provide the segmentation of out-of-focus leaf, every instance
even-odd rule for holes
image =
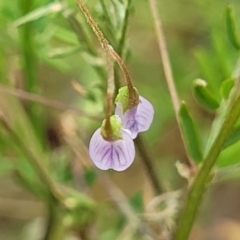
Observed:
[[[92,186],[95,182],[97,180],[97,176],[95,172],[93,171],[95,170],[90,169],[86,169],[84,172],[84,177],[86,182],[88,186]]]
[[[78,53],[81,49],[81,47],[66,47],[62,48],[58,48],[52,49],[49,53],[49,58],[63,58],[73,54]]]
[[[230,78],[226,80],[222,83],[220,90],[221,95],[226,101],[228,98],[230,93],[232,88],[233,88],[234,84],[234,82],[235,82],[233,78]]]
[[[79,192],[72,191],[68,197],[64,200],[65,206],[67,207],[67,211],[64,217],[64,222],[66,226],[76,230],[86,226],[91,222],[92,222],[96,215],[96,204],[93,200],[86,196],[82,194],[77,193]]]
[[[233,65],[229,64],[229,52],[228,39],[222,37],[223,34],[222,31],[217,31],[212,33],[212,44],[214,49],[214,53],[210,56],[213,57],[213,55],[216,60],[215,66],[214,67],[214,71],[218,73],[219,74],[219,78],[217,74],[215,77],[217,79],[214,79],[217,84],[217,86],[216,90],[218,89],[219,83],[220,83],[222,79],[226,79],[230,77],[228,76],[231,76],[232,70],[232,66]]]
[[[9,172],[13,171],[14,167],[11,161],[9,160],[11,159],[5,159],[7,158],[0,157],[0,175],[4,175],[9,173]]]
[[[16,169],[15,174],[16,177],[20,184],[29,191],[38,197],[43,198],[47,195],[47,191],[44,188],[40,183],[36,177],[37,176],[30,176],[33,174],[28,174],[30,173],[25,170],[27,169],[23,170],[23,168],[18,168],[20,169]]]
[[[234,144],[238,141],[240,140],[240,125],[238,126],[236,126],[233,130],[229,137],[224,146],[224,148],[226,148]]]
[[[59,12],[63,10],[64,5],[58,2],[54,2],[42,7],[36,9],[25,15],[14,22],[13,25],[14,27],[18,27],[29,22],[31,22],[50,14]]]
[[[62,41],[76,46],[77,45],[79,45],[79,42],[76,36],[76,34],[75,34],[71,31],[66,29],[59,26],[58,26],[54,34],[54,36],[58,39]]]
[[[81,55],[86,62],[93,66],[97,66],[99,67],[104,66],[105,63],[103,59],[95,56],[91,54],[90,53],[85,51],[86,52],[82,52]]]
[[[220,105],[218,101],[211,92],[207,88],[207,84],[204,80],[200,79],[196,79],[193,83],[193,92],[194,96],[198,103],[206,109],[210,111],[215,111],[219,108],[219,104]]]
[[[131,197],[130,203],[134,210],[138,213],[142,213],[144,212],[144,208],[143,193],[141,192],[136,193],[132,198]]]
[[[117,0],[122,4],[124,4],[124,0]]]
[[[236,30],[235,23],[233,15],[232,9],[229,4],[226,10],[226,24],[227,28],[228,36],[233,46],[238,50],[240,50],[240,42],[237,35]]]
[[[214,179],[214,182],[220,183],[223,182],[228,182],[232,180],[239,180],[240,178],[240,163],[232,165],[231,166],[220,169],[217,169],[216,176]]]
[[[202,147],[200,141],[199,134],[195,124],[193,120],[185,103],[183,102],[182,101],[181,106],[179,112],[180,123],[183,131],[184,137],[188,151],[190,155],[193,159],[195,162],[199,163],[202,161],[203,155]]]
[[[222,151],[217,161],[216,167],[221,168],[232,166],[240,163],[239,153],[240,145],[240,141],[236,141],[235,143],[226,147],[225,147],[224,151]]]

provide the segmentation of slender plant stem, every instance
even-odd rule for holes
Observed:
[[[179,240],[184,240],[188,239],[189,235],[198,211],[203,195],[206,190],[209,180],[209,176],[214,165],[229,135],[240,115],[240,95],[234,103],[231,108],[221,128],[208,153],[203,162],[203,164],[188,194],[186,203],[183,209],[182,208],[182,213],[180,217],[178,226],[175,237],[174,239]]]
[[[150,6],[155,27],[156,35],[158,41],[158,45],[162,61],[163,68],[166,79],[171,97],[173,105],[176,115],[178,115],[178,113],[180,106],[179,99],[175,85],[171,66],[169,58],[166,44],[165,39],[164,32],[163,32],[161,20],[158,13],[157,3],[156,0],[149,0]]]
[[[144,140],[144,139],[140,136],[139,135],[135,142],[146,170],[149,178],[156,193],[157,194],[159,194],[163,192],[163,188],[160,183],[156,173],[152,158],[146,147],[146,144]],[[128,23],[129,15],[131,0],[128,0],[127,3],[125,15],[122,30],[121,38],[120,38],[118,50],[119,54],[117,54],[112,48],[111,50],[113,58],[115,59],[124,74],[126,83],[131,92],[136,92],[132,89],[134,89],[130,76],[129,72],[122,58],[123,51],[125,43],[126,34]]]
[[[191,167],[195,168],[195,164],[192,160],[188,152],[186,144],[184,140],[183,130],[182,130],[178,113],[179,113],[180,103],[177,91],[175,85],[171,66],[167,49],[164,33],[162,26],[161,20],[158,13],[157,6],[157,1],[155,0],[149,0],[150,7],[155,27],[156,35],[158,41],[158,45],[162,61],[163,68],[168,87],[173,105],[176,118],[181,135],[181,139],[182,139],[186,154],[188,158],[189,164]]]
[[[96,23],[83,3],[82,0],[77,0],[80,8],[84,14],[88,22],[92,28],[98,39],[101,45],[107,56],[109,71],[107,102],[107,104],[112,103],[114,91],[113,81],[112,76],[112,62],[108,58],[110,54],[114,58],[120,67],[125,77],[126,84],[129,90],[129,99],[132,105],[135,106],[139,103],[139,98],[138,94],[133,86],[130,76],[129,72],[124,62],[120,56],[116,52],[108,43],[108,42],[104,37],[101,31],[98,27]],[[158,180],[156,172],[155,173],[153,162],[151,158],[144,145],[143,141],[140,137],[138,141],[137,139],[137,144],[138,148],[141,153],[143,161],[148,173],[154,188],[157,194],[159,194],[163,191]],[[128,21],[129,13],[129,7],[132,0],[128,0],[127,9],[125,15],[123,27],[119,45],[120,53],[122,54],[123,49],[125,41],[127,25]],[[106,120],[106,130],[107,128],[107,120],[110,115],[110,105],[107,105]]]
[[[48,209],[48,210],[47,222],[46,231],[44,235],[43,240],[49,240],[51,239],[51,235],[54,230],[55,226],[57,223],[57,214],[58,202],[53,198],[51,194],[48,197],[47,205]]]
[[[104,118],[103,117],[90,114],[82,111],[77,108],[72,107],[65,104],[61,102],[44,97],[34,94],[29,93],[25,91],[18,89],[16,89],[0,84],[0,92],[5,92],[12,95],[16,96],[22,99],[25,99],[29,101],[35,102],[48,106],[58,109],[63,110],[71,110],[84,117],[86,117],[96,121],[100,121]]]
[[[121,69],[125,77],[125,79],[129,94],[129,107],[130,109],[137,106],[139,103],[139,95],[136,89],[137,88],[134,88],[131,80],[130,75],[126,66],[123,60],[122,59],[115,51],[111,46],[110,49],[112,56],[117,62]]]
[[[36,74],[36,60],[34,54],[35,52],[33,44],[33,24],[31,23],[26,23],[28,24],[23,25],[20,30],[21,30],[22,43],[23,51],[23,68],[25,80],[25,86],[27,91],[31,92],[35,91],[36,83],[37,79]],[[23,14],[24,15],[29,13],[32,9],[33,4],[33,0],[21,0],[21,6]]]
[[[128,86],[128,88],[132,90],[134,88],[131,80],[129,72],[123,60],[122,59],[116,52],[112,47],[110,50],[113,57],[116,61],[121,69],[125,77],[125,81],[127,86]]]
[[[146,147],[146,143],[143,140],[141,136],[138,136],[135,141],[136,143],[137,148],[140,154],[140,156],[142,160],[149,177],[156,194],[160,194],[163,192],[163,188],[160,183],[158,178],[157,175],[152,159],[150,154]]]
[[[78,4],[86,19],[89,24],[92,28],[93,31],[97,37],[100,43],[102,48],[106,54],[108,70],[108,76],[107,93],[106,114],[106,118],[105,127],[104,125],[106,135],[105,137],[110,139],[111,141],[112,135],[112,129],[110,121],[110,118],[112,114],[113,103],[113,99],[115,91],[114,75],[114,71],[112,57],[109,44],[107,40],[104,36],[100,29],[87,8],[84,4],[82,0],[77,0]]]
[[[34,28],[33,23],[29,22],[21,26],[20,31],[21,35],[22,53],[22,60],[24,80],[24,86],[27,92],[36,93],[38,87],[37,76],[37,58],[35,49],[36,49],[34,38]],[[36,103],[31,103],[27,106],[28,108],[28,112],[31,123],[33,127],[41,142],[43,142],[42,125],[41,120],[36,114],[37,107],[38,107]],[[21,7],[23,15],[27,14],[33,9],[34,0],[20,0]]]

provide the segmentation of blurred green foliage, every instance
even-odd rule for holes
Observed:
[[[93,131],[101,125],[100,121],[95,121],[85,116],[77,116],[69,111],[60,112],[51,106],[46,106],[13,96],[3,90],[0,84],[0,114],[23,144],[25,149],[0,124],[0,175],[2,179],[8,178],[13,179],[39,199],[45,202],[45,207],[54,210],[40,216],[57,226],[62,226],[52,238],[50,232],[56,227],[49,224],[44,239],[57,239],[58,234],[82,236],[92,235],[105,240],[117,238],[129,221],[101,195],[103,191],[100,174],[93,169],[89,160],[86,147]],[[104,115],[106,85],[106,68],[104,56],[94,35],[77,6],[76,2],[72,0],[53,1],[49,0],[21,0],[17,1],[0,1],[0,83],[11,88],[20,88],[30,93],[57,100],[78,108],[86,113],[100,116]],[[178,0],[159,1],[159,8],[165,31],[168,48],[178,91],[181,98],[188,104],[189,110],[184,109],[186,130],[190,143],[194,140],[194,146],[189,144],[196,162],[202,161],[201,145],[206,146],[213,118],[220,112],[232,89],[231,79],[239,78],[239,53],[235,48],[239,48],[236,37],[240,35],[240,22],[237,17],[240,13],[240,1],[231,0],[231,8],[234,14],[227,8],[229,1]],[[134,83],[140,93],[154,104],[155,112],[155,119],[151,128],[144,136],[147,146],[155,163],[160,181],[170,189],[175,189],[183,186],[183,181],[176,171],[174,162],[178,159],[184,161],[186,157],[181,142],[168,90],[165,81],[158,52],[149,6],[146,0],[133,1],[123,0],[88,0],[86,4],[109,42],[127,63]],[[138,157],[134,165],[127,171],[128,177],[121,177],[123,191],[128,195],[128,199],[136,214],[144,212],[144,193],[148,188],[143,183],[143,168]],[[67,199],[71,197],[74,203],[70,208],[50,194],[37,171],[26,155],[26,149],[38,160],[64,194]],[[217,163],[217,167],[222,168],[239,163],[239,121]],[[192,91],[192,83],[197,77],[207,81],[209,93],[202,94],[200,100],[209,106],[209,94],[216,99],[212,114],[202,108],[195,100]],[[123,76],[116,66],[117,86],[122,83]],[[80,94],[74,90],[71,83],[74,79],[82,90]],[[93,197],[88,197],[80,194],[92,192]],[[95,233],[88,233],[92,223]],[[11,239],[19,239],[17,232]],[[0,231],[0,239],[6,237]],[[110,177],[114,178],[114,173],[110,173]],[[9,188],[1,185],[0,189]],[[218,104],[221,99],[220,110]]]

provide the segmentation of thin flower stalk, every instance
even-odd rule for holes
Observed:
[[[110,119],[112,112],[113,99],[115,90],[114,75],[114,71],[112,59],[109,44],[107,40],[104,36],[102,32],[93,18],[87,8],[84,4],[82,0],[77,0],[79,6],[83,13],[86,18],[87,21],[92,28],[100,43],[102,48],[106,54],[108,70],[108,76],[107,93],[106,114],[106,123],[104,127],[105,127],[106,135],[111,135],[111,128]]]
[[[163,68],[165,76],[170,94],[176,118],[179,128],[187,157],[190,165],[193,169],[194,170],[196,166],[195,167],[195,163],[192,160],[188,152],[185,141],[184,142],[184,137],[180,122],[178,113],[180,108],[180,103],[177,91],[175,85],[171,66],[168,53],[163,28],[162,30],[162,25],[161,20],[158,13],[157,6],[157,1],[155,0],[149,0],[150,7],[155,27],[156,35],[160,53],[162,61]]]

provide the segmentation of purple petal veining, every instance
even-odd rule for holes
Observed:
[[[125,128],[129,130],[133,139],[136,138],[136,137],[139,132],[143,132],[148,130],[153,120],[154,114],[154,110],[152,104],[147,100],[141,96],[140,97],[139,96],[140,102],[138,106],[125,112],[123,115],[122,111],[122,107],[121,103],[118,103],[115,110],[115,114],[119,116],[120,116],[121,119]]]
[[[113,169],[117,171],[122,171],[128,168],[132,164],[135,157],[135,149],[133,141],[130,135],[127,130],[122,130],[122,139],[113,141],[107,141],[102,137],[101,132],[101,127],[95,131],[90,141],[89,149],[89,153],[90,157],[94,163],[99,169],[104,170]]]

